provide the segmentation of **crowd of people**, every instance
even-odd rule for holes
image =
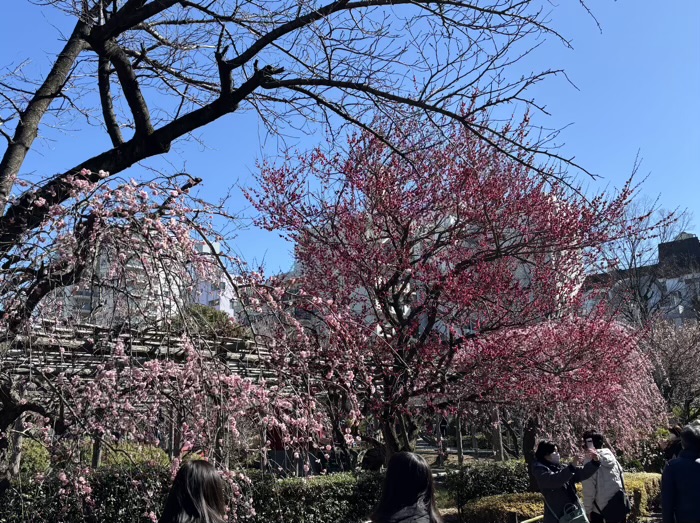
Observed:
[[[584,433],[583,442],[586,456],[583,464],[573,462],[566,465],[561,464],[557,445],[550,441],[543,441],[538,444],[532,469],[533,475],[543,495],[545,503],[544,523],[625,523],[631,510],[631,503],[626,492],[622,468],[601,434],[592,431]],[[670,458],[663,471],[661,485],[662,523],[700,523],[700,424],[691,424],[677,431],[677,441],[676,452]],[[584,503],[578,498],[575,486],[577,482],[582,482]]]
[[[622,467],[602,434],[592,431],[584,433],[581,444],[586,455],[580,464],[578,459],[564,465],[561,461],[558,445],[551,441],[542,441],[538,444],[531,472],[544,498],[544,523],[625,523],[631,510],[631,503],[626,492]],[[431,469],[421,456],[407,451],[393,454],[388,463],[382,495],[368,523],[442,523],[442,518],[436,506],[435,491]],[[198,460],[184,463],[175,478],[159,523],[223,523],[225,519],[225,506],[224,485],[214,467],[206,461]],[[700,424],[687,426],[677,431],[678,445],[676,454],[671,456],[662,474],[662,523],[700,523]],[[575,486],[577,482],[582,482],[584,503],[580,501]]]

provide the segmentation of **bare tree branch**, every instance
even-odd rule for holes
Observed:
[[[135,124],[135,137],[142,138],[152,133],[153,129],[150,116],[150,112],[140,87],[137,77],[127,54],[114,40],[110,40],[103,42],[89,38],[88,40],[91,44],[93,49],[102,57],[107,58],[113,65],[122,87],[122,91],[127,101],[133,115]]]
[[[115,173],[122,171],[135,163],[168,150],[172,141],[237,109],[240,102],[250,95],[252,91],[264,83],[269,82],[272,75],[279,74],[282,70],[267,66],[258,71],[246,82],[234,91],[222,96],[206,106],[191,112],[161,127],[143,138],[137,136],[115,148],[89,159],[63,174],[57,176],[35,191],[28,191],[0,217],[0,253],[6,254],[23,232],[39,225],[48,213],[51,206],[65,201],[70,195],[72,186],[67,179],[86,179],[91,182],[97,182],[100,178],[99,170]],[[47,202],[47,206],[37,207],[32,204],[38,198],[42,198]],[[91,175],[81,174],[84,169],[91,170]]]
[[[79,21],[63,49],[59,54],[54,65],[41,86],[36,92],[24,111],[12,138],[0,162],[0,210],[4,210],[16,177],[38,133],[40,122],[52,101],[60,94],[78,56],[85,49],[85,43],[83,39],[87,31],[87,26]]]
[[[106,127],[114,148],[124,143],[124,142],[114,110],[110,86],[110,80],[109,61],[106,57],[100,56],[98,64],[98,77],[101,105]]]

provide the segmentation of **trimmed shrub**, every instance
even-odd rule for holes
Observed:
[[[85,471],[85,476],[69,479],[59,471],[46,477],[24,475],[0,500],[0,523],[153,523],[159,516],[171,483],[171,468],[152,463],[143,462],[136,465],[118,464]],[[253,472],[251,476],[252,484],[240,483],[235,497],[240,503],[231,507],[238,512],[229,513],[229,521],[247,523],[354,523],[365,520],[379,499],[383,475],[375,473],[344,473],[303,479],[299,478],[278,480],[271,476]],[[255,514],[250,514],[248,501],[251,497]]]
[[[625,484],[626,490],[633,503],[632,511],[628,519],[638,521],[640,518],[647,517],[653,512],[659,509],[660,505],[661,487],[661,475],[657,473],[636,473],[632,474],[625,474]]]
[[[528,492],[529,488],[529,481],[526,462],[522,461],[508,461],[504,462],[484,461],[477,461],[458,468],[448,468],[445,483],[448,491],[459,511],[469,502],[482,497],[502,494]]]
[[[121,466],[100,468],[83,477],[79,476],[69,480],[59,472],[46,478],[26,476],[12,486],[0,501],[0,523],[75,523],[108,521],[114,523],[152,523],[159,512],[170,485],[171,476],[168,468],[141,465],[132,467]]]
[[[42,443],[31,439],[23,439],[22,447],[21,470],[23,474],[32,475],[39,473],[44,473],[49,470],[50,464],[50,453]]]
[[[161,467],[169,467],[170,461],[165,451],[158,447],[150,445],[142,445],[126,442],[117,445],[111,448],[106,448],[103,453],[103,465],[110,466],[124,466],[128,467],[134,465],[153,465]]]
[[[492,496],[479,499],[465,505],[460,513],[463,521],[479,521],[479,523],[510,523],[513,514],[517,514],[519,520],[529,519],[543,514],[544,504],[541,494],[537,493],[518,493]],[[658,507],[660,499],[660,475],[651,473],[634,473],[625,475],[625,486],[633,504],[632,512],[628,517],[628,521],[638,521],[642,518],[646,517]],[[578,484],[579,496],[581,490]]]
[[[477,521],[481,523],[511,523],[513,514],[517,514],[519,521],[542,515],[543,511],[543,499],[540,493],[527,492],[525,493],[507,494],[485,497],[471,502],[465,505],[460,512],[461,521]]]
[[[256,522],[277,523],[356,523],[367,519],[378,500],[382,489],[383,474],[366,472],[361,474],[343,473],[312,477],[307,479],[295,478],[276,480],[268,476],[263,480],[255,479],[253,485],[253,494]]]
[[[161,448],[151,445],[145,445],[128,442],[124,442],[103,449],[102,466],[121,466],[130,467],[136,465],[154,465],[162,467],[169,467],[170,461],[166,453]],[[21,472],[26,475],[31,475],[39,473],[45,473],[51,468],[60,468],[68,464],[58,460],[51,464],[51,457],[49,451],[43,443],[30,439],[24,439],[22,447]],[[92,442],[85,439],[80,448],[80,462],[86,466],[91,464],[92,456]]]

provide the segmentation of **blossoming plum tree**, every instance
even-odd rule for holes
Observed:
[[[398,126],[383,118],[374,123],[382,132],[362,132],[349,138],[346,152],[325,153],[320,149],[288,159],[282,166],[263,164],[258,186],[247,193],[260,213],[260,225],[282,232],[296,244],[297,269],[291,276],[290,299],[295,308],[283,332],[276,331],[279,366],[287,369],[288,379],[332,398],[328,408],[346,431],[356,431],[360,419],[378,419],[388,452],[413,449],[422,417],[427,413],[454,410],[459,405],[518,404],[533,413],[547,413],[550,404],[568,415],[548,420],[572,429],[577,420],[615,425],[621,440],[630,440],[654,423],[658,404],[648,366],[636,347],[635,335],[596,311],[583,316],[581,285],[587,267],[599,258],[601,246],[620,233],[619,224],[633,191],[627,185],[617,195],[588,198],[569,181],[539,176],[528,164],[534,159],[523,155],[517,161],[476,137],[465,125],[438,129],[418,116]],[[524,126],[506,129],[506,140],[525,140]],[[486,125],[472,115],[472,125]]]
[[[451,369],[470,335],[535,321],[575,284],[559,282],[555,300],[546,268],[556,266],[560,274],[573,266],[578,252],[605,237],[606,216],[613,216],[623,201],[566,204],[551,212],[562,187],[548,189],[546,178],[527,175],[538,168],[528,155],[559,158],[544,142],[527,141],[497,124],[473,118],[480,110],[515,104],[539,107],[523,94],[530,86],[557,72],[548,70],[508,80],[502,73],[523,54],[529,39],[544,34],[566,41],[546,24],[547,13],[531,0],[463,2],[432,0],[309,3],[295,0],[259,4],[166,0],[47,0],[55,15],[71,18],[72,29],[47,73],[35,80],[21,67],[4,69],[0,95],[0,134],[6,143],[0,162],[0,325],[5,348],[23,351],[31,322],[59,316],[63,289],[96,284],[117,294],[111,302],[119,318],[132,318],[135,289],[128,287],[128,264],[137,264],[147,275],[145,287],[159,302],[135,312],[159,321],[163,310],[181,306],[171,297],[192,284],[193,274],[211,270],[212,262],[193,249],[194,236],[216,236],[201,218],[217,210],[188,201],[185,195],[197,179],[164,179],[153,182],[120,180],[115,177],[140,161],[167,154],[174,142],[250,105],[272,132],[322,121],[341,133],[347,124],[362,128],[381,145],[381,128],[366,118],[369,109],[382,108],[400,123],[414,108],[463,124],[479,173],[489,162],[507,174],[499,187],[496,176],[486,177],[483,198],[477,198],[478,176],[461,189],[458,168],[446,173],[452,182],[377,177],[377,186],[358,169],[350,187],[352,195],[372,194],[369,216],[381,220],[368,228],[372,241],[361,241],[368,224],[341,208],[344,251],[330,249],[326,260],[309,256],[311,243],[300,235],[299,254],[308,274],[324,274],[344,257],[369,256],[353,272],[342,268],[343,286],[333,292],[329,281],[305,286],[307,309],[319,312],[335,334],[327,345],[309,337],[309,350],[301,349],[290,361],[284,349],[306,344],[304,328],[288,330],[281,292],[252,279],[259,295],[281,311],[274,326],[284,333],[271,344],[280,389],[294,390],[303,407],[277,411],[290,422],[307,416],[318,380],[317,373],[295,375],[296,365],[322,365],[321,381],[337,380],[337,402],[354,404],[350,412],[377,411],[385,420],[399,420],[404,414],[397,407],[404,398],[437,398],[443,382],[456,379],[454,373],[440,374],[440,368]],[[82,413],[80,391],[92,390],[81,382],[62,382],[75,390],[61,390],[50,371],[35,367],[21,379],[5,364],[0,371],[0,463],[7,464],[9,428],[31,412],[56,428],[70,421],[69,403]],[[23,171],[39,137],[99,113],[108,145],[101,151],[27,180]],[[382,216],[420,211],[427,211],[423,221],[381,222]],[[474,105],[467,114],[457,110],[465,92],[474,92]],[[530,280],[530,291],[504,276],[511,270]],[[326,237],[333,228],[328,207],[318,219]],[[508,221],[502,218],[498,197],[513,202]],[[376,297],[383,308],[373,326],[363,318],[374,310]],[[299,190],[280,177],[279,198]],[[376,385],[390,401],[386,406],[371,397]],[[368,289],[366,300],[354,300],[357,288]],[[493,218],[500,229],[488,234],[483,232]],[[109,267],[103,274],[92,269],[104,260]],[[97,377],[109,381],[111,370],[102,369]],[[393,372],[376,371],[397,362]],[[536,216],[533,227],[526,226],[531,212]],[[482,221],[475,220],[478,207],[483,206]],[[527,237],[512,237],[517,230],[527,231]],[[460,205],[454,197],[472,194]],[[337,195],[342,205],[347,195],[343,189]],[[406,195],[404,211],[395,203]],[[365,391],[356,395],[358,379]],[[406,314],[400,301],[410,301]],[[31,396],[35,387],[45,396]],[[103,432],[88,423],[89,432]],[[435,385],[425,380],[440,375]],[[298,384],[301,375],[314,377]]]
[[[98,182],[90,183],[85,180],[87,173],[67,181],[71,186],[70,200],[63,204],[50,205],[41,197],[34,198],[32,205],[45,210],[45,217],[36,229],[27,230],[3,267],[0,285],[2,336],[7,348],[23,355],[19,361],[4,355],[2,363],[2,393],[0,397],[0,452],[3,458],[8,448],[8,430],[27,413],[34,413],[55,423],[60,416],[50,408],[56,398],[51,369],[45,369],[41,358],[32,355],[31,336],[32,327],[47,319],[60,323],[68,289],[74,292],[82,286],[94,290],[94,286],[110,290],[116,297],[112,304],[116,309],[134,301],[129,298],[129,265],[137,264],[145,274],[140,291],[155,298],[165,296],[162,286],[188,286],[195,273],[204,274],[212,262],[196,255],[191,217],[194,208],[185,199],[186,192],[199,180],[176,178],[140,184],[134,181],[107,184],[108,173],[97,175]],[[24,375],[14,372],[17,364],[25,364],[29,371]],[[101,270],[95,270],[96,266],[107,262]],[[169,289],[168,295],[176,295],[175,289]]]
[[[196,284],[213,279],[220,261],[197,247],[203,241],[221,239],[211,225],[211,217],[220,210],[187,195],[199,180],[184,175],[141,183],[127,179],[118,184],[103,172],[98,183],[86,183],[84,177],[70,180],[74,187],[69,202],[51,205],[41,226],[27,232],[0,280],[1,330],[6,350],[0,362],[0,463],[3,469],[2,488],[6,488],[18,468],[9,455],[18,456],[22,437],[38,438],[51,452],[52,463],[65,469],[66,481],[75,487],[65,492],[90,497],[83,482],[73,482],[89,473],[80,455],[87,440],[95,443],[92,466],[98,466],[100,453],[122,441],[154,445],[169,437],[168,451],[175,462],[192,451],[209,457],[226,469],[235,469],[236,462],[230,462],[231,450],[252,443],[239,433],[240,423],[254,431],[262,456],[269,445],[265,434],[278,433],[289,448],[310,449],[323,419],[309,395],[281,390],[273,384],[237,376],[221,359],[217,347],[201,328],[191,329],[187,305]],[[74,293],[83,288],[98,299],[94,307],[105,311],[99,318],[112,334],[105,339],[87,339],[77,352],[95,355],[96,362],[85,367],[66,365],[71,360],[60,344],[55,359],[61,368],[47,360],[46,345],[34,346],[34,332],[43,325],[49,337],[54,326],[73,326],[77,320],[75,304],[69,305]],[[135,353],[120,335],[155,328],[172,331],[170,343],[178,355],[155,350],[152,354]],[[33,204],[40,207],[49,205],[38,197]]]

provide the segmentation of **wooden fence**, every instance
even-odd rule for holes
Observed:
[[[117,332],[113,329],[87,324],[76,325],[71,328],[44,323],[33,327],[30,333],[16,337],[12,342],[0,346],[0,371],[16,375],[28,375],[40,369],[43,373],[51,375],[62,373],[69,375],[92,373],[97,366],[113,358],[117,344],[121,342],[126,354],[137,361],[145,361],[152,359],[168,358],[176,361],[184,359],[185,353],[182,339],[177,333],[158,331],[138,331],[128,330]],[[237,375],[249,378],[273,378],[265,363],[271,357],[267,350],[245,339],[214,337],[199,337],[193,340],[197,349],[205,355],[215,357],[226,364]]]

